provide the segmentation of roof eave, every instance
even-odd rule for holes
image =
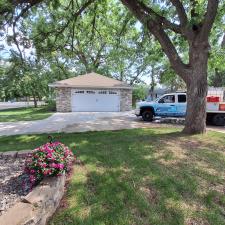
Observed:
[[[129,86],[84,86],[70,85],[56,84],[52,83],[54,84],[48,84],[49,87],[58,88],[80,88],[78,89],[82,88],[97,89],[133,89],[133,87]]]

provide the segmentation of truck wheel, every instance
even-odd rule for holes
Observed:
[[[153,115],[154,116],[152,111],[144,111],[142,114],[142,119],[145,121],[149,121],[150,123],[153,119]]]
[[[212,122],[213,122],[214,125],[219,126],[225,126],[225,114],[216,114],[213,118]]]
[[[206,124],[208,125],[212,125],[212,123],[213,115],[208,113],[207,112]]]

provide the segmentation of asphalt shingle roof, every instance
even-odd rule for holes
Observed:
[[[129,89],[131,88],[127,83],[111,78],[92,72],[84,75],[80,75],[76,77],[70,78],[65,80],[57,81],[51,84],[48,85],[51,87],[67,87],[86,88],[124,88]]]

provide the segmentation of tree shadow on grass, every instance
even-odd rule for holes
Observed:
[[[80,168],[83,178],[79,180],[80,175],[78,171],[66,194],[69,202],[69,207],[56,215],[50,224],[130,224],[163,224],[167,225],[174,224],[209,224],[218,225],[225,224],[223,212],[225,206],[216,204],[214,200],[208,197],[211,190],[209,189],[212,184],[218,185],[225,181],[221,177],[217,177],[200,165],[196,165],[197,161],[201,160],[211,169],[220,175],[223,161],[218,157],[211,158],[206,154],[201,154],[202,149],[209,151],[213,147],[205,145],[204,140],[199,140],[194,136],[188,136],[179,132],[165,133],[158,133],[158,131],[138,130],[125,133],[119,132],[105,132],[102,137],[95,139],[92,136],[86,137],[78,144],[79,148],[80,156],[86,167]],[[193,151],[185,144],[189,140],[196,144]]]

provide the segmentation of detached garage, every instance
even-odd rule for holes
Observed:
[[[132,109],[132,89],[127,83],[123,82],[94,73],[90,73],[88,74],[82,75],[72,78],[64,80],[58,81],[52,84],[49,84],[50,87],[54,87],[56,91],[56,105],[58,113],[59,112],[111,112],[128,111]]]

